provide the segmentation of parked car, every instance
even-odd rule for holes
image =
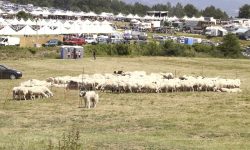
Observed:
[[[147,44],[149,42],[146,40],[136,40],[135,39],[134,44]]]
[[[16,69],[11,69],[4,65],[0,65],[0,79],[17,79],[22,77],[22,72],[20,71],[14,70]]]
[[[147,34],[145,32],[141,32],[138,37],[140,41],[141,40],[147,40]]]
[[[59,46],[63,43],[59,40],[57,39],[52,39],[48,41],[43,45],[47,47]]]
[[[123,43],[123,39],[111,39],[111,43],[114,44],[122,44]]]
[[[86,41],[84,39],[80,38],[73,38],[71,39],[66,39],[64,42],[65,45],[82,45],[86,44]]]
[[[97,40],[95,38],[91,37],[86,37],[85,39],[86,43],[91,44],[97,44]]]
[[[98,37],[97,40],[98,44],[107,44],[108,42],[108,38],[100,37]]]
[[[132,34],[124,34],[124,39],[127,40],[132,40],[133,38]]]

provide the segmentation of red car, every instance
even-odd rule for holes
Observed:
[[[81,45],[86,44],[86,41],[84,39],[80,38],[71,38],[73,39],[68,39],[64,41],[64,44],[67,45]]]

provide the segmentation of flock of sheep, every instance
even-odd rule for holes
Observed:
[[[198,76],[199,77],[187,76],[185,75],[177,78],[171,73],[154,73],[148,74],[143,71],[135,71],[133,72],[124,72],[120,74],[98,74],[88,75],[86,74],[75,77],[66,76],[62,77],[52,77],[47,79],[47,82],[53,83],[52,84],[57,87],[65,87],[68,89],[77,89],[82,88],[86,90],[99,90],[103,92],[111,92],[126,93],[130,92],[137,93],[151,93],[174,92],[187,92],[202,91],[225,92],[233,93],[237,92],[241,92],[240,87],[241,81],[238,79],[225,79],[217,77],[215,78],[210,78]]]
[[[104,92],[131,93],[151,93],[174,92],[187,92],[202,91],[223,92],[234,93],[241,92],[240,86],[242,82],[238,79],[225,79],[217,77],[215,78],[210,78],[198,76],[198,77],[189,76],[185,75],[180,77],[176,77],[171,73],[154,73],[148,74],[143,71],[136,71],[132,72],[124,72],[117,74],[118,73],[97,74],[89,75],[85,74],[74,77],[69,76],[55,77],[51,77],[43,81],[36,80],[34,79],[21,83],[19,87],[13,87],[13,99],[26,99],[47,98],[53,96],[53,93],[49,89],[49,87],[60,87],[68,89],[81,89],[86,91],[97,90]]]

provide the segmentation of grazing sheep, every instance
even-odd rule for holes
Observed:
[[[31,94],[31,99],[33,100],[37,98],[45,98],[43,97],[48,98],[49,97],[44,91],[41,87],[31,87],[28,89],[30,96]]]
[[[17,87],[14,87],[12,91],[13,93],[13,99],[16,100],[20,100],[25,99],[23,100],[32,99],[38,98],[42,98],[46,97],[44,98],[52,97],[53,95],[53,93],[45,86],[36,86],[30,87],[21,86]]]
[[[226,88],[221,88],[220,90],[221,92],[234,93],[240,93],[243,91],[241,89],[237,88],[230,89]]]
[[[29,88],[20,86],[18,87],[14,87],[12,91],[13,93],[13,99],[16,100],[22,100],[22,99],[26,100],[29,92],[28,93],[28,89]]]
[[[219,77],[211,78],[204,77],[200,76],[193,76],[185,75],[178,77],[174,77],[173,73],[152,73],[148,74],[143,71],[135,71],[131,72],[124,72],[121,74],[113,74],[107,73],[103,75],[101,74],[95,74],[91,75],[83,74],[79,76],[74,77],[66,76],[62,77],[48,78],[47,81],[52,81],[52,86],[57,87],[65,87],[66,84],[70,90],[71,83],[70,82],[74,81],[74,89],[78,89],[76,85],[82,85],[80,86],[86,90],[99,90],[103,92],[128,93],[128,92],[135,93],[150,93],[173,92],[192,92],[196,91],[201,92],[201,91],[210,92],[215,92],[219,90],[221,91],[221,88],[225,88],[229,89],[240,88],[241,82],[239,79],[223,79]],[[27,82],[28,85],[31,82]]]
[[[80,91],[80,92],[79,96],[83,98],[85,103],[85,108],[91,109],[89,108],[92,108],[90,107],[95,108],[97,103],[98,103],[99,99],[99,95],[94,91]]]

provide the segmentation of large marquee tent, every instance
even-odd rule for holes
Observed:
[[[100,22],[101,21],[79,20],[74,21],[70,20],[65,21],[59,20],[37,20],[33,21],[29,19],[27,21],[14,19],[8,20],[0,19],[0,35],[40,35],[61,34],[80,34],[84,33],[88,34],[97,33],[114,33],[116,32],[114,28],[112,27],[110,22],[106,21],[107,20]]]

